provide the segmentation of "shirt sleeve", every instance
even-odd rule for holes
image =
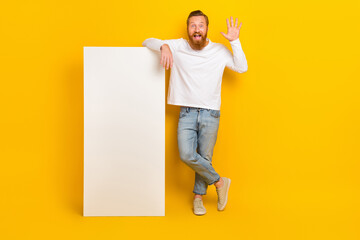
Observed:
[[[164,44],[168,44],[172,53],[176,51],[177,47],[178,47],[182,40],[182,38],[178,39],[162,40],[154,38],[147,38],[142,44],[142,46],[147,47],[150,49],[160,52],[160,47]]]
[[[225,46],[226,50],[226,67],[227,67],[239,73],[243,73],[247,71],[248,67],[246,58],[241,45],[239,38],[238,39],[231,41],[230,42],[233,51],[233,55]]]

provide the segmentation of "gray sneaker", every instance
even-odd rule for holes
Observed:
[[[201,198],[195,198],[193,202],[193,206],[194,214],[197,215],[204,215],[206,212],[206,210],[203,204],[203,202]]]
[[[220,188],[216,188],[217,196],[218,194],[218,210],[220,211],[224,210],[225,207],[227,203],[228,197],[228,193],[230,185],[231,180],[229,178],[223,177],[222,178],[224,183],[222,187]]]

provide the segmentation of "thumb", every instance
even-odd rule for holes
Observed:
[[[225,33],[223,32],[219,32],[226,38],[227,38]]]

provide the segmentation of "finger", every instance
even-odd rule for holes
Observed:
[[[230,26],[229,21],[230,20],[226,19],[227,23],[227,27],[229,30]]]
[[[169,65],[170,61],[169,58],[167,58],[166,63],[166,69],[170,68],[169,67]]]
[[[227,39],[228,39],[227,34],[226,34],[222,32],[219,32]]]
[[[235,26],[237,29],[238,25],[238,18],[236,18]]]
[[[231,27],[235,26],[234,25],[233,18],[232,16],[230,17],[231,21]]]
[[[242,23],[243,22],[241,22],[238,28],[240,30]]]
[[[170,59],[171,67],[172,69],[173,63],[173,58],[172,55]]]

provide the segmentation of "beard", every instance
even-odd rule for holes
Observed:
[[[188,35],[190,43],[194,46],[199,49],[201,49],[206,45],[207,39],[206,41],[207,37],[207,32],[203,35],[199,33],[195,33],[191,35],[190,35],[188,31]],[[199,35],[202,37],[198,39],[196,39],[194,37],[194,35]]]

